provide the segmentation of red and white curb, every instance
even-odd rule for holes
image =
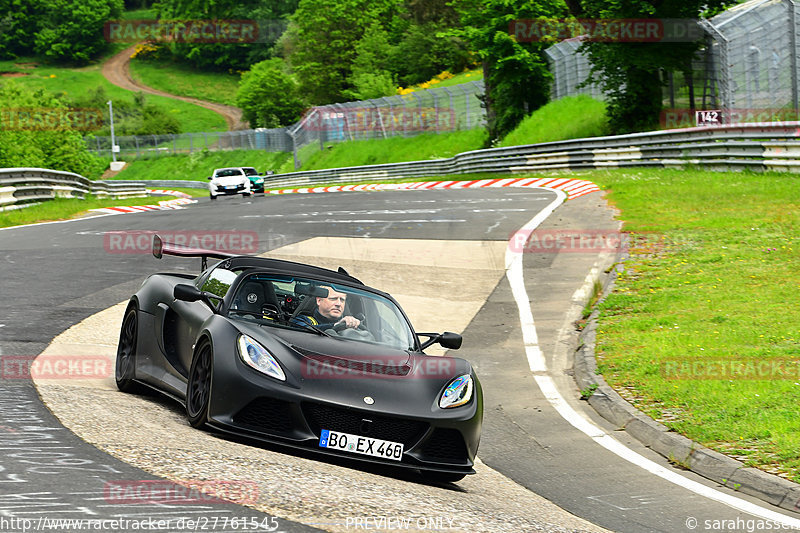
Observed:
[[[307,188],[283,189],[268,191],[269,194],[310,193],[352,191],[414,190],[475,188],[490,187],[530,187],[560,190],[566,193],[568,199],[574,199],[589,193],[599,191],[599,187],[591,181],[565,178],[507,178],[502,179],[467,180],[463,181],[435,181],[382,184],[368,184]]]
[[[151,195],[164,196],[171,196],[179,198],[192,198],[192,196],[186,193],[179,191],[174,190],[156,189],[146,189],[146,192]]]
[[[156,205],[123,206],[91,209],[91,211],[108,214],[123,214],[147,211],[154,211],[174,209],[182,209],[184,205],[195,203],[198,201],[187,198],[179,198],[177,199],[161,201]]]

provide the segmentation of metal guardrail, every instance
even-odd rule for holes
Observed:
[[[58,198],[82,198],[89,193],[101,198],[120,198],[143,197],[147,196],[144,182],[128,182],[120,183],[93,181],[74,173],[38,168],[2,168],[0,172],[0,207],[37,202]]]
[[[269,188],[293,188],[311,186],[324,182],[348,182],[365,180],[481,173],[526,173],[543,171],[592,169],[626,167],[651,167],[682,168],[688,165],[695,165],[709,170],[800,171],[800,122],[787,122],[776,124],[743,124],[706,128],[692,128],[592,138],[464,152],[447,159],[297,172],[276,175],[264,185]]]
[[[770,124],[744,124],[699,128],[691,128],[591,138],[463,152],[447,159],[432,160],[338,168],[277,174],[265,179],[266,189],[313,187],[322,183],[340,183],[418,177],[440,177],[455,174],[488,173],[527,173],[546,171],[636,167],[682,168],[693,165],[710,170],[730,171],[736,170],[800,172],[800,121]],[[206,188],[206,183],[198,181],[152,181],[153,186],[187,187]]]

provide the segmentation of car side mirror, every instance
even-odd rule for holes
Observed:
[[[438,343],[444,348],[456,350],[460,348],[462,344],[463,338],[460,334],[458,334],[451,332],[444,332],[439,336]]]
[[[178,284],[174,286],[173,294],[174,298],[178,300],[190,302],[198,301],[203,299],[203,292],[194,285],[186,284]]]
[[[423,350],[435,343],[439,343],[443,348],[456,350],[461,347],[463,339],[461,335],[451,332],[446,332],[442,333],[417,333],[417,337],[428,337],[427,341],[421,342],[420,350]]]
[[[173,290],[173,295],[176,300],[190,302],[203,301],[212,311],[217,312],[217,308],[212,301],[210,297],[213,294],[202,291],[195,286],[190,284],[176,284]]]
[[[210,176],[206,179],[210,180],[213,179],[213,176]]]

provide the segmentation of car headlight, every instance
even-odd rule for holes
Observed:
[[[457,407],[465,404],[471,400],[473,393],[473,379],[469,374],[465,374],[453,379],[447,386],[443,392],[439,400],[439,407],[443,409]]]
[[[264,183],[264,179],[262,178],[260,178],[255,181],[256,184],[262,184]]]
[[[282,381],[286,380],[285,374],[275,358],[259,343],[247,335],[240,335],[237,342],[239,355],[243,362],[255,369],[269,376]]]

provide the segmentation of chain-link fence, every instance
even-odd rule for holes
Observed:
[[[316,151],[323,149],[326,143],[357,140],[379,139],[397,136],[412,136],[425,133],[443,133],[485,126],[485,110],[480,99],[485,91],[482,80],[468,83],[413,92],[407,94],[368,100],[315,107],[308,112],[301,121],[287,130],[293,140],[295,167],[300,169],[301,161]]]
[[[467,83],[411,92],[407,94],[362,101],[329,105],[312,108],[297,124],[287,128],[244,130],[238,131],[190,133],[166,135],[115,136],[119,158],[136,158],[194,152],[203,150],[216,151],[244,149],[294,153],[295,168],[300,168],[302,160],[324,147],[326,143],[400,136],[410,136],[426,133],[442,133],[481,127],[485,125],[485,111],[480,99],[484,91],[482,80]],[[102,156],[110,156],[112,152],[111,137],[89,137],[85,140],[90,151]]]
[[[137,158],[186,153],[205,150],[213,151],[232,150],[262,150],[274,152],[292,152],[292,140],[286,128],[262,129],[219,132],[209,132],[155,135],[115,136],[115,142],[119,149],[117,155],[121,158]],[[111,137],[87,137],[85,141],[89,150],[101,156],[110,156],[112,149]]]
[[[571,38],[558,43],[544,50],[554,79],[551,89],[551,99],[555,100],[567,96],[582,94],[587,94],[599,100],[605,99],[603,92],[599,84],[593,83],[582,86],[583,82],[590,78],[592,66],[587,56],[577,51],[582,43],[580,38]]]
[[[798,110],[798,38],[800,18],[800,7],[795,0],[752,0],[728,10],[709,20],[701,21],[711,40],[709,59],[713,65],[711,82],[716,86],[719,107],[725,109],[749,109]]]
[[[749,0],[710,19],[698,21],[705,34],[705,42],[693,62],[691,77],[681,72],[663,72],[660,81],[664,88],[664,106],[678,117],[685,110],[684,117],[694,121],[693,109],[710,109],[723,110],[723,122],[759,122],[777,120],[796,120],[798,108],[798,63],[800,36],[800,0]],[[554,80],[551,94],[554,99],[580,94],[588,94],[598,99],[604,99],[603,92],[596,83],[581,86],[590,77],[591,64],[586,56],[579,51],[580,37],[558,43],[546,50]],[[689,125],[675,121],[666,120],[665,126]]]

